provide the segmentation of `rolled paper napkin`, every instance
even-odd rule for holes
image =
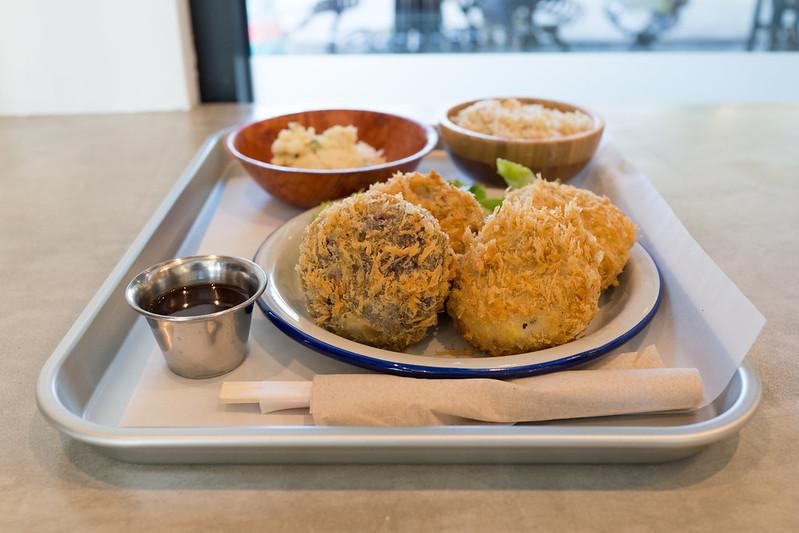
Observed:
[[[336,375],[315,375],[308,395],[308,382],[288,385],[284,382],[224,383],[220,397],[224,403],[241,403],[246,400],[261,404],[262,412],[270,412],[280,405],[279,395],[287,396],[286,408],[308,405],[316,425],[377,426],[420,426],[486,423],[511,423],[680,410],[698,408],[702,399],[702,381],[697,369],[665,369],[654,345],[640,352],[620,354],[603,358],[580,369],[506,381],[490,379],[422,379],[370,374]],[[287,386],[294,392],[287,394],[281,387]]]

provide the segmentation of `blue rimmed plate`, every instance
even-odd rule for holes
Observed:
[[[601,298],[599,313],[580,336],[572,342],[538,351],[507,356],[491,357],[474,351],[455,329],[446,314],[441,314],[438,327],[424,340],[409,347],[402,353],[377,348],[346,339],[317,326],[309,317],[306,311],[299,276],[295,269],[299,255],[299,247],[304,229],[311,220],[312,210],[290,220],[270,235],[259,248],[254,259],[265,271],[268,277],[267,288],[258,303],[260,308],[279,329],[295,340],[313,350],[342,361],[381,372],[414,377],[445,378],[476,377],[507,378],[520,377],[561,370],[590,361],[625,343],[643,329],[657,311],[661,295],[661,279],[655,262],[643,247],[636,243],[617,287],[606,290]]]

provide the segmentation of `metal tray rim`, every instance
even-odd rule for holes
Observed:
[[[70,412],[53,394],[39,397],[39,406],[51,424],[72,438],[96,446],[111,448],[143,448],[224,446],[229,447],[290,447],[305,448],[360,446],[380,447],[417,446],[436,447],[461,446],[480,447],[621,447],[683,448],[704,446],[732,435],[744,425],[755,412],[761,396],[760,382],[750,363],[746,360],[737,372],[741,381],[741,393],[730,408],[719,416],[698,423],[661,429],[636,426],[611,426],[591,428],[591,435],[586,435],[583,427],[526,426],[457,426],[414,428],[328,427],[304,426],[240,426],[233,430],[229,427],[185,428],[113,428],[87,421]]]
[[[72,412],[61,402],[56,391],[59,370],[99,311],[118,285],[126,281],[125,276],[169,211],[172,205],[189,183],[210,152],[216,148],[230,128],[225,128],[212,135],[206,140],[173,187],[42,367],[37,384],[36,395],[38,407],[48,421],[65,434],[79,441],[103,448],[115,449],[150,448],[200,448],[220,446],[239,448],[295,447],[308,449],[330,447],[368,447],[387,448],[407,447],[548,448],[554,447],[573,448],[679,448],[700,447],[725,438],[737,432],[754,414],[761,397],[761,383],[753,366],[746,359],[737,372],[741,389],[732,406],[720,415],[702,422],[665,428],[638,426],[614,426],[592,427],[588,436],[584,427],[540,426],[458,426],[410,428],[332,427],[302,426],[257,426],[182,428],[119,428],[91,422]]]

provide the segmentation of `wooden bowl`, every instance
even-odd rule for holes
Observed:
[[[434,148],[438,140],[438,135],[432,127],[398,115],[372,111],[347,109],[309,111],[278,116],[242,126],[228,135],[225,147],[231,156],[238,160],[254,180],[271,195],[292,204],[303,207],[312,207],[326,201],[344,197],[366,188],[373,183],[389,179],[394,172],[410,172],[416,169],[421,159]],[[387,162],[383,164],[351,169],[302,169],[271,164],[272,156],[271,146],[280,131],[288,127],[289,122],[297,122],[306,127],[314,127],[319,134],[333,125],[354,125],[358,131],[358,139],[364,141],[376,149],[382,149]]]
[[[496,171],[496,158],[503,158],[522,164],[541,174],[545,179],[565,181],[573,177],[583,169],[596,151],[604,129],[604,121],[597,115],[585,109],[566,103],[543,99],[516,97],[521,103],[530,104],[537,103],[546,107],[567,111],[579,110],[593,118],[594,126],[591,130],[564,137],[548,139],[534,139],[506,138],[480,133],[463,128],[455,124],[452,119],[460,110],[478,101],[474,100],[459,104],[449,109],[438,126],[447,151],[455,164],[460,170],[474,179],[494,184],[505,184]]]

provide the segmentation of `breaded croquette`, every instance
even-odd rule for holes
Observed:
[[[585,329],[597,312],[601,283],[599,271],[600,252],[595,239],[584,227],[578,207],[573,203],[551,209],[536,208],[530,198],[519,197],[516,201],[506,201],[498,211],[488,217],[481,232],[467,243],[467,252],[458,258],[457,273],[448,302],[448,311],[464,338],[477,348],[491,355],[505,355],[532,351],[568,342]]]
[[[335,203],[324,209],[306,229],[301,243],[298,269],[309,315],[317,324],[332,332],[352,340],[387,349],[402,350],[425,336],[429,328],[437,324],[438,313],[443,310],[453,273],[453,255],[447,235],[429,212],[397,196],[373,192],[368,194],[359,194]]]
[[[386,182],[373,185],[369,190],[390,194],[401,194],[406,201],[428,210],[439,222],[442,228],[449,236],[453,250],[459,254],[464,252],[464,235],[466,231],[476,233],[483,226],[484,212],[473,195],[448,183],[435,171],[431,170],[427,175],[417,172],[402,174],[398,173]]]
[[[572,201],[580,208],[582,220],[586,229],[596,237],[599,246],[603,253],[600,269],[602,280],[602,289],[619,284],[617,280],[629,258],[630,250],[636,240],[636,229],[632,221],[606,197],[597,195],[589,190],[539,179],[532,184],[507,194],[506,202],[512,202],[522,197],[531,198],[534,207],[545,208],[562,207]]]

